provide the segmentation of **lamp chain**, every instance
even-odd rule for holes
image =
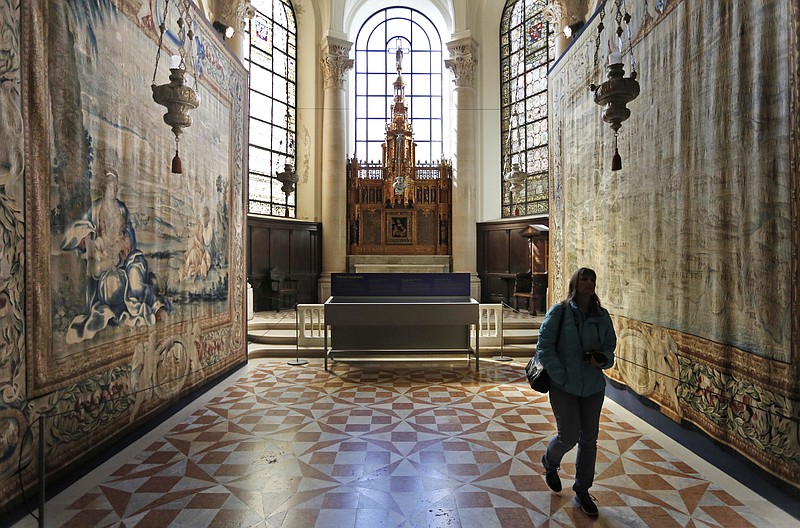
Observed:
[[[169,8],[169,2],[165,4],[164,18],[159,26],[160,33],[159,38],[157,49],[155,65],[153,79],[151,84],[154,85],[156,84],[156,80],[161,52],[162,51],[163,39],[166,29],[166,22],[168,14]]]
[[[512,162],[511,164],[512,154],[512,118],[514,111],[515,106],[512,101],[512,105],[509,107],[508,130],[508,135],[506,145],[507,152],[506,157],[507,172],[511,172]]]
[[[291,112],[289,104],[290,100],[290,60],[287,52],[285,73],[286,79],[285,78],[286,92],[286,115],[287,137],[287,157],[291,155],[294,159],[294,151],[295,143],[294,145],[293,125]]]
[[[605,4],[604,2],[600,10],[599,19],[599,23],[597,28],[597,32],[595,44],[594,67],[593,71],[598,71],[599,59],[599,51],[601,39],[602,34],[605,27],[603,22],[605,17]],[[590,89],[593,93],[597,89],[597,85],[591,82]],[[601,77],[602,79],[602,72]]]
[[[197,70],[195,62],[192,59],[193,55],[194,33],[193,29],[194,19],[192,15],[191,0],[179,0],[180,17],[178,23],[181,28],[179,51],[181,59],[181,66],[189,72],[189,67],[186,63],[187,55],[192,68],[191,74],[194,76],[194,88],[196,93],[198,88],[197,79]]]
[[[615,14],[615,21],[617,25],[616,33],[618,38],[618,46],[620,53],[622,50],[621,45],[623,32],[622,27],[623,16],[622,11],[622,4],[623,0],[615,0],[616,13]]]
[[[630,55],[631,69],[631,77],[635,79],[637,76],[636,62],[634,56],[632,42],[631,19],[631,15],[628,13],[626,5],[625,0],[623,0],[623,9],[625,9],[624,20],[626,24],[626,34],[628,42],[628,47]],[[647,10],[646,0],[645,0],[644,13],[647,13],[646,8]]]

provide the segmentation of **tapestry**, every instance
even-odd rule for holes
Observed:
[[[190,114],[194,123],[180,136],[184,173],[171,173],[169,163],[176,148],[170,127],[161,120],[166,108],[154,103],[150,87],[154,73],[158,32],[165,3],[133,5],[98,2],[99,11],[84,10],[76,3],[41,1],[23,8],[26,49],[45,51],[27,57],[26,108],[32,133],[27,166],[32,177],[30,227],[39,244],[32,245],[31,260],[39,288],[31,292],[33,333],[30,378],[35,395],[68,384],[78,377],[115,365],[146,344],[152,332],[204,333],[212,327],[241,335],[238,292],[230,285],[239,236],[232,215],[240,209],[241,189],[231,187],[237,164],[233,142],[241,117],[234,120],[244,84],[240,76],[235,84],[226,75],[235,63],[221,60],[217,37],[199,31],[194,45],[200,58],[186,69],[197,72],[200,106]],[[167,33],[154,84],[168,83],[170,56],[177,54],[178,35]],[[198,350],[194,341],[185,342],[179,375],[183,375],[209,351]],[[174,20],[166,20],[168,27],[178,28]]]
[[[596,16],[551,71],[549,81],[552,162],[551,267],[555,298],[563,298],[570,274],[582,265],[598,271],[598,296],[613,315],[618,334],[618,362],[611,376],[658,403],[666,415],[696,423],[714,437],[739,450],[764,468],[796,484],[800,483],[800,445],[798,441],[798,370],[797,271],[797,153],[789,138],[796,136],[797,79],[797,1],[774,0],[766,2],[666,2],[661,10],[631,5],[631,35],[623,37],[626,76],[635,62],[642,93],[628,105],[632,115],[618,131],[622,170],[611,171],[614,133],[602,117],[589,86],[606,80],[604,63],[612,42],[602,41],[598,51],[595,38],[600,16]],[[616,26],[609,3],[606,23]]]
[[[164,17],[164,0],[0,0],[0,325],[3,337],[0,348],[0,492],[4,503],[20,493],[19,485],[35,481],[38,417],[44,416],[47,471],[56,471],[146,419],[152,413],[246,360],[244,217],[247,73],[197,9],[193,9],[194,46],[198,58],[189,65],[190,83],[198,92],[201,100],[180,140],[183,174],[172,173],[169,166],[176,149],[174,136],[161,117],[167,109],[153,101],[151,85],[168,83],[170,56],[176,54],[177,35],[166,33],[157,70],[158,28]],[[175,13],[170,13],[166,26],[175,28]]]
[[[19,0],[0,0],[0,336],[0,434],[2,438],[0,453],[0,496],[12,495],[6,490],[13,489],[11,480],[18,465],[29,463],[33,456],[33,451],[27,448],[25,456],[21,456],[23,438],[29,419],[24,399],[25,369],[23,353],[25,345],[24,302],[24,247],[25,243],[23,207],[24,177],[24,130],[20,94],[20,61]]]

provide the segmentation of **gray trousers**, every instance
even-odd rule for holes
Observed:
[[[552,386],[549,393],[551,406],[556,419],[558,434],[552,438],[548,445],[544,458],[545,470],[549,472],[558,469],[564,455],[578,443],[575,481],[572,489],[577,492],[587,492],[592,485],[594,479],[600,416],[604,400],[604,391],[584,397],[574,395]]]

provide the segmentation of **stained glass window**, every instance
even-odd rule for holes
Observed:
[[[381,146],[386,136],[386,126],[390,119],[394,90],[393,85],[397,77],[397,47],[402,50],[402,76],[405,83],[405,100],[413,129],[418,161],[431,161],[441,159],[443,154],[443,63],[441,35],[432,21],[419,11],[406,7],[391,7],[376,12],[368,18],[359,30],[355,44],[355,105],[356,123],[355,134],[356,156],[362,160],[379,161],[382,155]]]
[[[284,170],[284,165],[288,163],[296,170],[295,149],[296,121],[296,83],[297,29],[294,11],[290,0],[250,0],[256,11],[246,30],[244,52],[245,65],[249,68],[250,83],[248,213],[296,218],[296,190],[287,196],[282,190],[276,175]]]
[[[549,181],[548,129],[547,122],[547,71],[554,57],[555,36],[544,16],[547,0],[507,0],[502,15],[500,31],[501,59],[501,146],[502,174],[510,173],[513,163],[518,163],[521,171],[526,174],[520,190],[512,190],[502,181],[502,217],[548,213]]]

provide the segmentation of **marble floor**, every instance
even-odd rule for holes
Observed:
[[[46,527],[268,527],[309,528],[450,527],[489,528],[598,526],[603,527],[800,527],[798,521],[608,399],[602,415],[594,495],[600,512],[598,519],[588,518],[575,503],[571,487],[574,470],[574,450],[562,463],[563,492],[555,495],[546,486],[539,461],[556,426],[546,397],[525,386],[521,362],[482,361],[479,373],[467,361],[423,362],[336,362],[330,372],[323,371],[321,358],[299,367],[280,359],[253,359],[246,365],[50,501],[45,508]],[[30,516],[14,526],[37,526]]]

